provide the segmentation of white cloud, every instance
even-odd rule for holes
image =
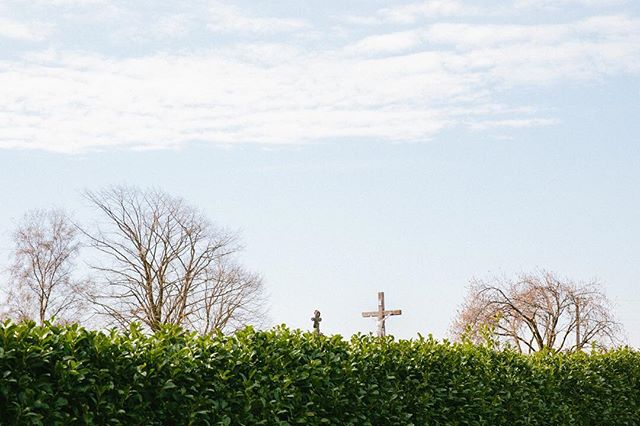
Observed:
[[[487,47],[471,45],[463,51],[427,50],[407,54],[373,58],[331,51],[306,53],[287,45],[269,44],[236,45],[195,55],[155,55],[129,59],[115,59],[94,55],[48,52],[26,58],[20,63],[0,64],[0,98],[6,101],[0,107],[0,148],[34,148],[70,152],[113,146],[132,148],[177,147],[196,140],[222,144],[245,143],[298,143],[329,138],[363,137],[397,141],[426,140],[448,126],[469,126],[475,130],[547,125],[555,124],[554,117],[539,117],[534,111],[497,104],[496,93],[506,87],[586,79],[617,72],[639,72],[640,45],[615,33],[614,23],[603,19],[577,22],[572,27],[588,32],[598,27],[598,36],[591,42],[573,40],[574,32],[536,38],[540,28],[531,28],[527,38],[513,37],[511,27]],[[390,48],[407,47],[397,41],[382,45]]]
[[[617,73],[640,73],[640,21],[622,16],[604,16],[591,18],[562,25],[483,25],[461,24],[436,24],[427,29],[426,39],[430,42],[456,46],[458,53],[451,62],[452,69],[466,68],[480,70],[496,82],[511,86],[526,84],[547,84],[564,80],[569,81],[586,80]]]
[[[437,18],[443,18],[474,15],[480,12],[478,8],[465,3],[459,0],[426,0],[419,2],[412,2],[379,9],[374,15],[368,16],[349,15],[337,18],[349,24],[367,26],[381,25],[386,23],[407,25],[414,24],[421,20],[427,20]]]
[[[128,45],[135,44],[149,44],[160,41],[183,39],[189,35],[193,28],[194,17],[184,14],[168,14],[153,18],[148,16],[140,17],[128,17],[131,23],[128,25],[124,25],[109,34],[110,39],[120,43],[124,42]]]
[[[413,3],[382,9],[378,12],[380,16],[389,21],[406,24],[411,24],[423,18],[431,18],[457,16],[465,16],[476,12],[476,8],[457,0],[427,0],[417,3]]]
[[[467,22],[420,23],[400,31],[380,32],[381,27],[368,27],[359,39],[348,38],[348,32],[328,43],[291,40],[270,43],[233,41],[207,48],[125,57],[61,49],[25,53],[20,60],[5,60],[0,67],[0,147],[74,152],[111,147],[142,149],[179,147],[194,141],[228,144],[244,143],[291,144],[334,138],[363,138],[396,141],[422,141],[433,137],[444,128],[456,126],[482,131],[554,125],[558,119],[534,106],[504,103],[504,93],[516,89],[599,79],[620,74],[640,75],[640,20],[621,14],[580,19],[560,24],[490,24]],[[297,37],[309,32],[304,21],[243,15],[236,7],[216,3],[212,15],[200,15],[197,21],[232,39],[234,33],[261,35],[282,31],[299,31]],[[430,13],[443,15],[456,13],[458,1],[433,1],[398,9],[405,14],[386,12],[385,19],[396,19],[400,22],[417,22]],[[196,12],[188,16],[164,10],[154,20],[154,32],[186,38],[198,32],[192,26]],[[344,40],[342,47],[336,45],[336,40]]]
[[[627,0],[517,0],[515,4],[515,8],[545,9],[552,10],[556,10],[568,7],[582,6],[606,8],[607,7],[615,6],[627,3]]]
[[[565,25],[496,25],[444,23],[430,26],[426,31],[426,39],[430,42],[457,46],[465,48],[480,47],[488,48],[493,46],[534,40],[539,43],[549,43],[564,39],[571,30]]]
[[[621,38],[630,45],[634,42],[634,38],[640,36],[640,20],[618,15],[619,16],[604,16],[594,17],[572,23],[541,25],[523,25],[497,24],[493,25],[477,24],[455,24],[447,23],[430,25],[427,29],[425,36],[429,42],[454,45],[465,48],[480,47],[489,48],[495,46],[502,46],[515,43],[534,43],[540,45],[552,45],[568,41],[601,42],[606,39],[612,40]]]
[[[26,23],[20,22],[6,18],[0,17],[0,37],[25,41],[42,41],[51,33],[53,28],[50,24],[46,24],[41,22],[36,22]]]
[[[381,23],[381,19],[379,17],[371,16],[366,16],[349,15],[345,16],[333,16],[333,18],[346,23],[355,25],[372,26],[377,25]]]
[[[481,17],[486,21],[493,17],[516,17],[538,12],[546,12],[557,13],[563,10],[584,12],[590,10],[620,10],[620,6],[628,4],[630,0],[502,0],[493,2],[489,1],[459,0],[425,0],[417,2],[410,2],[380,9],[373,15],[350,15],[340,18],[344,22],[354,25],[369,26],[388,24],[416,25],[422,21],[433,22],[445,19],[453,19],[457,20],[466,18]]]
[[[191,27],[190,24],[190,18],[183,14],[174,14],[170,15],[163,16],[158,19],[157,27],[157,31],[165,35],[174,36],[182,36],[188,33]]]
[[[554,125],[559,123],[559,120],[552,118],[532,118],[530,119],[517,119],[495,120],[484,120],[469,122],[468,125],[472,130],[481,131],[498,128],[522,128],[546,126]]]
[[[405,31],[379,35],[369,36],[347,46],[346,49],[355,53],[385,53],[390,52],[395,53],[413,48],[420,44],[422,39],[421,32],[417,31]]]
[[[208,23],[209,29],[215,32],[221,32],[240,33],[244,32],[251,33],[275,33],[299,30],[307,26],[305,21],[297,19],[289,19],[270,17],[265,17],[249,16],[238,8],[232,5],[216,1],[211,3],[209,10]]]
[[[78,6],[91,6],[99,4],[105,4],[111,2],[111,0],[30,0],[43,4],[50,6],[59,6],[63,5]]]
[[[0,108],[0,146],[7,148],[34,148],[72,152],[106,146],[142,147],[149,145],[157,147],[179,146],[189,141],[204,140],[219,143],[255,142],[262,143],[295,143],[332,137],[368,137],[399,140],[414,140],[430,136],[447,124],[449,118],[441,112],[424,104],[423,99],[437,99],[456,90],[455,83],[440,75],[443,86],[429,87],[414,76],[393,73],[393,64],[381,62],[351,62],[335,58],[306,56],[291,58],[288,66],[263,67],[214,53],[197,57],[177,56],[159,56],[117,61],[94,57],[81,57],[65,54],[51,58],[47,55],[21,64],[1,67],[8,70],[0,74],[0,96],[7,101]],[[365,69],[377,73],[362,81],[361,77]],[[386,82],[391,77],[401,79],[391,88]],[[369,84],[378,84],[378,90],[370,91]]]

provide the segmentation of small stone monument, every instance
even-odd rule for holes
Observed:
[[[322,320],[320,311],[316,309],[314,312],[314,316],[311,319],[313,323],[314,334],[315,333],[319,335],[320,335],[320,323]]]

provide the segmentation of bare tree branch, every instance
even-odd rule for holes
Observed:
[[[499,343],[512,345],[522,353],[526,349],[529,353],[547,349],[556,351],[567,350],[581,350],[590,345],[608,346],[620,343],[621,327],[612,316],[609,302],[596,281],[585,283],[559,279],[553,272],[541,271],[533,274],[523,274],[514,281],[495,277],[488,280],[472,280],[468,296],[452,326],[452,334],[457,338],[470,340],[479,343],[488,338],[496,339]]]
[[[12,235],[14,247],[12,254],[13,261],[9,269],[10,279],[10,287],[7,292],[8,315],[18,319],[31,319],[41,324],[54,317],[58,321],[78,321],[85,305],[83,297],[89,287],[89,282],[74,279],[72,275],[74,263],[80,248],[77,229],[64,212],[57,210],[34,210],[26,213]]]
[[[104,279],[105,285],[102,291],[94,295],[95,304],[119,325],[125,326],[135,321],[143,322],[152,331],[164,324],[178,325],[205,333],[217,330],[231,330],[238,326],[261,321],[263,316],[261,295],[263,290],[262,280],[238,266],[232,258],[238,250],[236,235],[217,229],[195,209],[189,206],[182,200],[157,190],[144,191],[130,187],[113,187],[95,192],[88,191],[84,194],[106,220],[106,224],[85,232],[93,247],[106,256],[103,261],[92,266]]]

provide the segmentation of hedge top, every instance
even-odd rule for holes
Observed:
[[[135,326],[123,332],[87,330],[76,325],[64,326],[6,322],[0,326],[0,408],[2,424],[145,424],[271,425],[304,424],[365,425],[433,425],[458,424],[480,425],[569,424],[594,425],[640,425],[640,353],[626,347],[605,353],[543,353],[527,356],[464,343],[439,342],[430,337],[404,341],[358,334],[347,341],[339,336],[323,336],[280,327],[264,332],[248,328],[236,334],[202,336],[169,327],[149,336]]]

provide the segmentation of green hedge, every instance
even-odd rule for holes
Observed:
[[[640,424],[640,353],[627,349],[595,354],[543,354],[528,356],[464,344],[440,343],[430,338],[405,341],[358,335],[347,341],[338,336],[317,336],[280,327],[270,331],[245,330],[234,336],[203,337],[169,328],[150,336],[134,328],[126,333],[89,331],[75,326],[37,326],[27,323],[6,323],[0,326],[0,423],[5,424],[112,424],[145,425],[159,424],[248,425],[326,424],[339,425],[507,425],[531,424],[628,425]]]

